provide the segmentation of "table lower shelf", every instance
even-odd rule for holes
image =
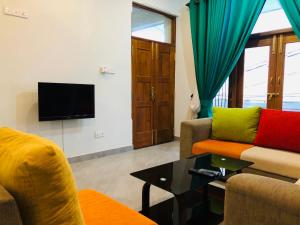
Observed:
[[[185,210],[186,210],[185,216],[186,218],[184,224],[189,225],[216,225],[220,224],[223,220],[223,214],[224,202],[218,198],[215,198],[210,196],[209,201],[209,210],[201,201],[197,203],[194,202],[193,205],[187,205]],[[175,197],[170,199],[169,199],[151,207],[147,213],[143,214],[160,225],[181,225],[180,220],[180,213],[179,206]]]

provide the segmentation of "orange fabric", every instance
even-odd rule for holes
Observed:
[[[147,218],[135,211],[98,192],[91,190],[83,190],[79,192],[79,200],[82,211],[85,221],[85,225],[157,225],[156,223]]]
[[[211,139],[199,142],[198,142],[194,144],[192,149],[192,153],[196,155],[199,154],[208,153],[212,153],[221,155],[234,158],[240,159],[241,153],[246,150],[250,148],[254,147],[254,145],[238,143],[234,142],[230,142],[215,140],[209,140]]]

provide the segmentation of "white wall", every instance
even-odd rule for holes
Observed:
[[[59,145],[63,146],[61,122],[38,122],[37,109],[37,81],[51,82],[86,83],[96,85],[96,119],[64,121],[64,148],[68,157],[82,155],[132,145],[131,98],[131,0],[50,0],[0,0],[0,8],[7,6],[11,8],[26,9],[29,13],[29,19],[22,19],[4,15],[0,12],[0,116],[0,126],[8,126],[28,132],[35,133],[54,140]],[[178,125],[186,116],[185,109],[188,102],[186,96],[190,85],[186,75],[190,72],[184,68],[190,64],[184,61],[189,59],[189,52],[185,52],[185,42],[187,37],[181,32],[185,32],[186,21],[185,19],[179,20],[176,82],[180,84],[176,86],[176,130],[178,134]],[[169,0],[140,0],[139,2],[175,14],[182,13],[179,9],[184,8],[182,0],[173,1]],[[116,75],[102,77],[98,71],[100,65],[108,65],[115,71]],[[95,139],[93,133],[97,130],[104,131],[105,135],[103,139]]]
[[[190,99],[191,94],[197,95],[197,88],[195,74],[193,53],[191,36],[190,23],[189,11],[188,7],[181,7],[179,11],[179,15],[177,21],[177,37],[176,56],[176,60],[175,99],[175,136],[180,138],[180,125],[182,121],[192,119],[192,113],[190,109]]]
[[[49,138],[62,146],[62,135],[61,122],[38,122],[37,113],[37,81],[85,83],[96,85],[96,119],[65,121],[64,139],[65,153],[70,157],[110,149],[132,145],[131,116],[131,39],[130,35],[131,17],[131,1],[85,0],[53,0],[49,1],[43,0],[0,0],[0,7],[6,6],[28,10],[30,16],[28,20],[3,15],[1,10],[0,21],[0,74],[1,78],[0,87],[0,125],[12,127],[29,132],[36,133]],[[104,77],[98,74],[99,65],[110,65],[115,71],[117,75]],[[97,129],[105,131],[105,137],[101,139],[94,139],[94,133]]]

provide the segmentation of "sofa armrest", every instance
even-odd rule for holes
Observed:
[[[229,179],[226,185],[225,204],[225,215],[224,225],[271,225],[300,225],[300,186],[271,178],[248,174],[240,174]]]
[[[22,223],[18,208],[15,200],[0,184],[0,225],[22,225]]]
[[[211,133],[212,123],[212,119],[210,118],[206,118],[204,119],[200,119],[185,121],[181,123],[180,145],[180,158],[183,159],[188,157],[192,155],[192,147],[195,142],[198,142],[204,140],[209,139]]]

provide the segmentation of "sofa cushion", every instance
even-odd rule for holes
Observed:
[[[86,225],[156,225],[156,223],[147,218],[135,211],[125,206],[102,194],[92,190],[84,190],[79,192],[79,199],[81,208],[85,219]]]
[[[37,136],[27,134],[7,128],[0,128],[0,183],[16,200],[24,225],[83,225],[84,223],[79,204],[75,185],[70,167],[63,153],[59,147],[50,141],[44,139]]]
[[[276,149],[264,148],[256,146],[241,153],[241,159],[253,162],[255,163],[250,167],[260,170],[285,176],[296,179],[300,179],[300,154],[295,153]]]
[[[254,143],[258,146],[273,148],[287,150],[296,152],[300,152],[300,140],[299,136],[300,132],[300,112],[292,112],[276,110],[264,109],[262,112],[260,121],[257,135]]]
[[[257,107],[253,107],[251,108],[247,108],[243,109],[239,108],[214,108],[213,111],[212,134],[212,139],[216,139],[228,141],[240,142],[252,144],[256,136],[259,121],[260,117],[261,108]]]
[[[211,139],[199,142],[198,142],[193,145],[192,152],[194,154],[212,153],[230,157],[240,159],[240,156],[242,152],[254,146],[252,145],[233,142],[220,141],[216,140],[209,140]]]

